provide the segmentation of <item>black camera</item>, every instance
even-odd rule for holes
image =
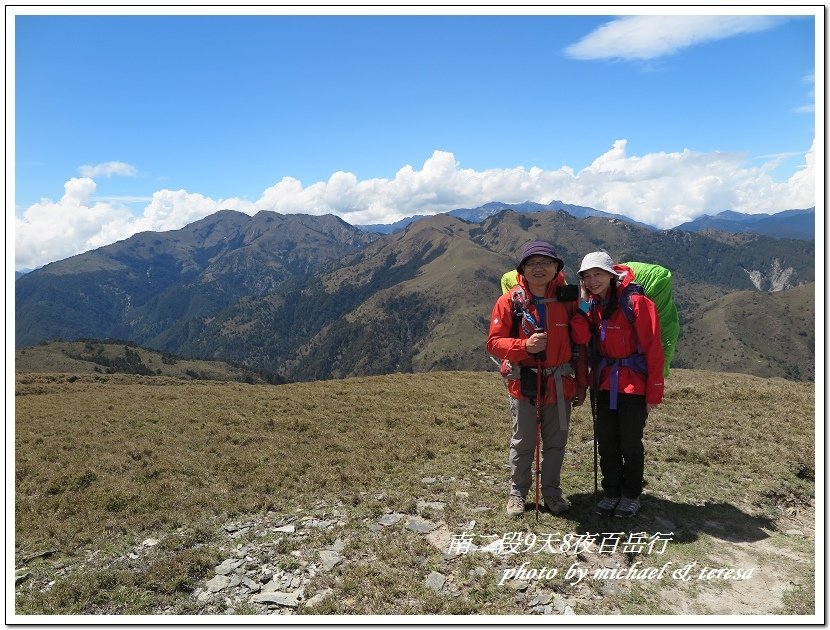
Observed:
[[[556,287],[555,296],[558,302],[566,302],[577,301],[579,298],[579,285],[565,284],[567,285],[561,285]]]

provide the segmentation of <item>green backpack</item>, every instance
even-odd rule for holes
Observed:
[[[506,293],[514,286],[518,283],[518,272],[515,268],[504,273],[500,281],[502,293]]]
[[[669,375],[670,364],[675,354],[677,341],[679,337],[680,329],[679,317],[673,297],[672,275],[670,270],[660,265],[640,262],[627,262],[622,264],[631,268],[634,273],[634,280],[627,287],[621,304],[624,312],[629,322],[633,322],[634,316],[628,296],[634,293],[643,293],[655,303],[661,329],[661,339],[664,352],[664,378]],[[503,275],[501,279],[502,292],[506,293],[518,282],[516,270],[510,270]]]
[[[640,262],[627,262],[622,264],[631,268],[634,273],[634,280],[625,288],[620,304],[629,322],[633,322],[634,316],[628,296],[641,291],[655,303],[661,330],[661,339],[664,352],[664,378],[669,375],[670,364],[675,354],[677,341],[680,331],[679,317],[673,297],[672,275],[670,270],[660,265]]]

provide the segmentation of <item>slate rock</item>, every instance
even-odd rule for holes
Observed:
[[[384,526],[390,526],[395,524],[399,522],[403,518],[403,514],[397,513],[392,513],[390,514],[385,514],[378,519],[378,523]]]
[[[208,591],[212,593],[218,592],[228,586],[230,582],[230,580],[227,576],[223,575],[216,575],[210,580],[205,585]]]
[[[323,571],[329,571],[342,562],[344,558],[339,553],[329,550],[322,550],[317,553],[319,553],[323,566]]]
[[[552,603],[555,609],[562,614],[567,615],[571,615],[575,614],[572,605],[572,601],[565,598],[558,594],[554,594],[554,598]]]
[[[296,594],[292,593],[278,592],[271,592],[269,593],[260,593],[252,596],[251,601],[255,603],[275,604],[288,607],[295,608],[300,604]]]
[[[214,570],[217,575],[226,575],[232,572],[244,563],[243,559],[227,559],[215,567]]]
[[[283,588],[283,580],[275,578],[273,580],[266,583],[261,587],[261,593],[271,593],[276,592]],[[289,580],[290,583],[290,577]]]
[[[446,581],[446,576],[437,572],[433,571],[426,577],[425,583],[426,587],[436,592],[440,591],[443,587]]]
[[[304,528],[319,529],[325,529],[333,527],[333,521],[329,520],[321,520],[312,518],[303,523]]]
[[[261,585],[250,578],[246,576],[242,578],[241,583],[252,592],[259,592],[261,589]]]
[[[553,593],[536,592],[538,593],[534,594],[528,602],[528,606],[544,606],[550,603],[553,597]]]
[[[418,517],[410,517],[405,525],[406,529],[420,533],[428,533],[439,527],[436,524]]]

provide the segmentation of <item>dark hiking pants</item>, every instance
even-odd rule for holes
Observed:
[[[599,390],[597,398],[597,436],[603,487],[606,496],[615,498],[623,495],[632,499],[640,496],[643,485],[644,459],[643,433],[647,416],[647,411],[645,397],[641,395],[618,393],[617,410],[609,410],[610,394],[608,390]]]

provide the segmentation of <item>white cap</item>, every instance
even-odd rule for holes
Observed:
[[[621,279],[625,278],[625,274],[615,270],[613,261],[608,253],[603,251],[598,251],[587,254],[583,259],[578,272],[580,276],[585,271],[594,268],[602,269],[611,273]]]

